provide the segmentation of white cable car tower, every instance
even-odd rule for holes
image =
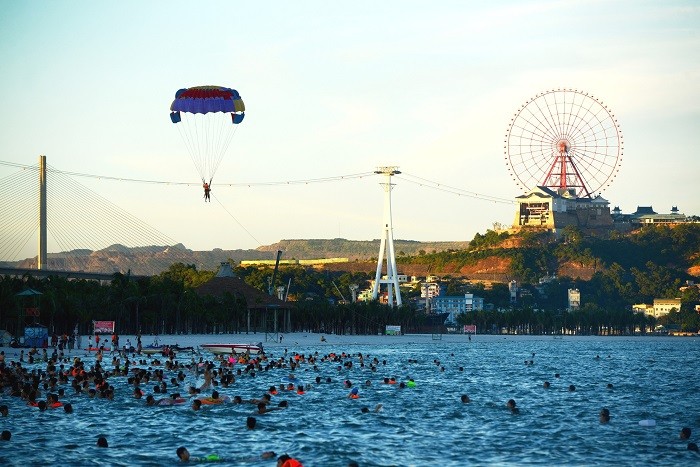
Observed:
[[[391,180],[391,176],[402,173],[394,166],[389,166],[385,167],[378,167],[375,173],[384,175],[386,181],[381,183],[385,193],[384,202],[383,227],[375,279],[373,289],[372,299],[376,301],[380,288],[380,284],[387,284],[388,290],[388,305],[394,307],[394,292],[396,299],[396,305],[401,306],[402,302],[400,293],[396,263],[393,236],[393,229],[391,207],[391,191],[393,187]],[[385,256],[386,256],[386,279],[382,279],[382,269]]]

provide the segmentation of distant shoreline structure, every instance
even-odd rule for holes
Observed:
[[[348,263],[350,258],[321,258],[319,259],[300,259],[280,260],[279,265],[310,265],[325,264]],[[243,260],[239,262],[241,266],[260,266],[258,265],[273,266],[276,264],[276,260]]]

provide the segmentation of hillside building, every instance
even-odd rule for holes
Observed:
[[[580,308],[581,301],[579,289],[568,289],[568,305],[567,309],[569,312],[577,310]]]
[[[673,299],[654,299],[653,305],[647,304],[636,304],[632,307],[634,312],[640,313],[644,313],[649,316],[656,318],[658,318],[666,315],[672,311],[681,311],[681,298],[675,298]]]
[[[438,296],[431,299],[431,310],[435,313],[440,313],[447,312],[456,314],[460,314],[475,311],[479,311],[484,309],[484,298],[476,296],[470,293],[468,293],[463,296]]]
[[[634,304],[632,307],[633,312],[638,313],[643,313],[650,316],[654,316],[653,305],[645,304]]]
[[[543,186],[537,186],[528,193],[515,198],[518,206],[513,224],[513,229],[528,227],[544,229],[555,232],[567,226],[574,226],[582,229],[595,230],[619,229],[626,230],[643,225],[676,224],[700,222],[699,216],[688,216],[680,212],[677,206],[672,206],[669,213],[660,214],[653,210],[652,206],[638,206],[635,212],[625,215],[617,205],[611,212],[609,202],[599,194],[592,198],[577,196],[575,189],[554,189]]]
[[[672,311],[681,311],[681,298],[675,298],[673,299],[654,299],[653,310],[656,318],[666,315]]]
[[[482,310],[484,309],[484,298],[468,293],[463,296],[440,296],[430,299],[430,306],[431,312],[438,314],[445,313],[450,313],[445,321],[452,323],[456,323],[456,319],[458,315]]]
[[[695,222],[697,218],[689,217],[679,211],[678,206],[673,206],[668,214],[660,214],[654,211],[653,206],[638,206],[635,212],[630,214],[623,214],[620,208],[616,206],[611,213],[614,223],[625,224],[647,225],[652,224],[678,224],[691,222]]]
[[[421,284],[421,298],[427,298],[432,299],[432,298],[440,296],[444,294],[444,289],[439,282],[426,282]]]
[[[609,228],[613,224],[608,201],[599,195],[593,198],[584,197],[579,199],[574,189],[566,189],[554,190],[544,186],[537,186],[527,194],[516,197],[518,205],[513,226],[517,228],[526,227],[536,227],[554,231],[570,225],[582,228]]]
[[[513,280],[511,280],[509,284],[510,303],[514,305],[517,301],[518,292],[519,288],[518,289],[517,281]]]

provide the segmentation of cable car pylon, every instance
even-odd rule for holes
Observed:
[[[383,175],[385,180],[381,184],[384,190],[384,203],[383,224],[378,261],[372,295],[372,299],[376,300],[380,291],[380,284],[387,284],[387,298],[389,306],[394,307],[394,297],[397,306],[401,306],[402,302],[400,293],[394,247],[391,202],[391,192],[394,185],[391,182],[391,177],[401,173],[396,166],[387,166],[385,167],[378,167],[375,173]],[[384,279],[382,276],[382,271],[385,258],[386,258],[386,275]]]

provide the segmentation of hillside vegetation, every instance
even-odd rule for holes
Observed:
[[[333,239],[298,239],[282,240],[275,244],[259,247],[257,251],[272,251],[283,250],[285,259],[312,259],[336,257],[346,257],[352,260],[365,260],[377,256],[380,248],[380,240],[361,241],[349,240],[341,238]],[[463,249],[468,247],[469,242],[423,242],[408,240],[394,240],[395,251],[398,256],[413,255],[429,252],[433,253],[446,250]]]
[[[545,276],[567,277],[574,280],[599,280],[603,277],[613,280],[621,292],[629,299],[647,300],[654,297],[676,296],[679,287],[689,281],[698,281],[700,268],[700,224],[685,224],[672,227],[648,226],[628,234],[612,233],[608,238],[586,235],[577,228],[567,227],[558,240],[549,232],[523,231],[514,235],[489,231],[485,235],[477,234],[467,249],[447,251],[399,259],[400,264],[422,264],[432,271],[459,271],[459,275],[477,279],[485,274],[500,275],[523,284],[536,284]],[[484,272],[490,266],[492,270]]]
[[[680,288],[689,280],[697,281],[700,264],[700,224],[674,227],[647,227],[627,235],[614,234],[607,238],[589,236],[576,229],[566,229],[559,240],[547,233],[528,231],[513,235],[491,232],[477,235],[466,247],[432,253],[422,248],[414,255],[399,254],[399,272],[419,271],[442,274],[448,296],[473,292],[494,308],[461,315],[457,318],[460,324],[476,324],[481,332],[607,334],[630,334],[654,329],[657,324],[692,332],[700,330],[700,317],[694,308],[700,304],[700,290],[696,287]],[[243,332],[268,329],[269,321],[257,312],[250,321],[247,305],[239,296],[227,292],[222,299],[196,293],[195,288],[215,276],[216,268],[199,268],[193,263],[177,263],[155,276],[132,277],[128,274],[115,273],[110,283],[53,276],[40,279],[30,276],[0,276],[0,327],[18,336],[29,319],[22,313],[27,306],[41,309],[40,320],[53,333],[71,332],[77,322],[82,332],[89,332],[92,320],[116,320],[121,333]],[[365,288],[374,276],[375,259],[331,265],[322,269],[294,265],[281,267],[272,284],[273,267],[235,267],[235,273],[249,285],[266,292],[282,286],[294,310],[291,321],[291,331],[377,334],[388,324],[399,324],[407,332],[425,332],[428,324],[423,308],[410,305],[411,299],[420,296],[420,287],[403,288],[404,306],[391,308],[377,302],[345,303],[352,284]],[[634,303],[652,303],[653,299],[682,297],[682,307],[657,320],[631,310]],[[515,304],[511,303],[507,284],[494,280],[499,274],[508,279],[516,279],[521,291]],[[581,309],[566,312],[568,288],[578,288],[581,293]],[[28,287],[42,292],[40,296],[25,300],[17,295]],[[476,274],[486,275],[489,280],[474,280]],[[538,280],[545,276],[551,276],[543,284]]]

